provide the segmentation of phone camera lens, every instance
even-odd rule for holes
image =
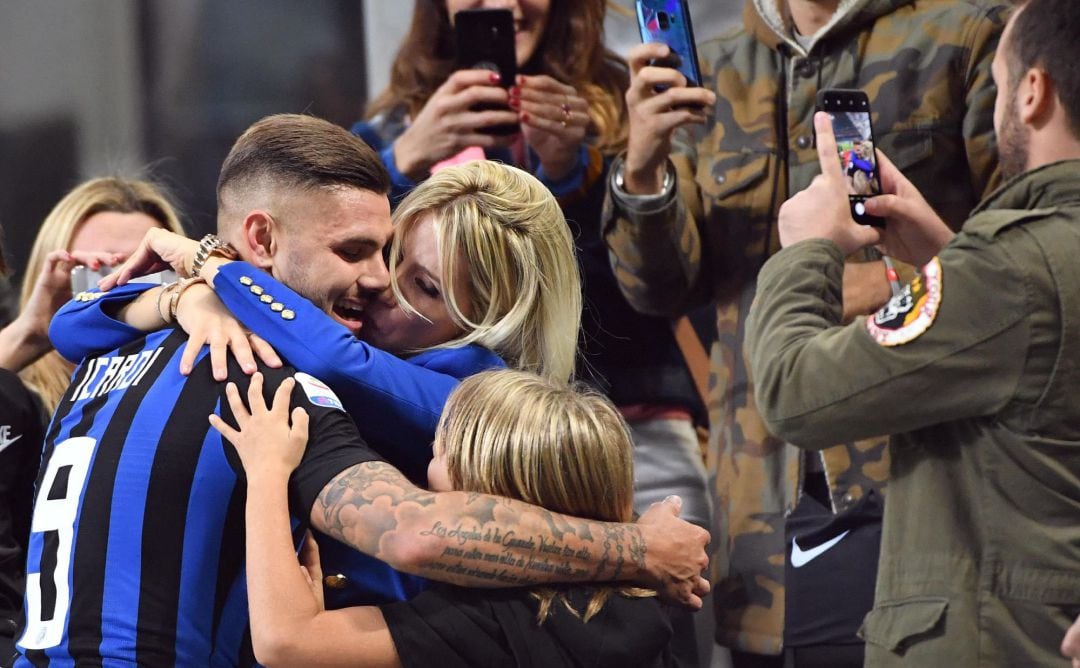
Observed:
[[[670,26],[670,21],[668,13],[663,11],[659,11],[657,15],[658,24],[661,30],[668,30]]]

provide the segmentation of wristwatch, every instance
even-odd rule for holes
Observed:
[[[213,234],[207,234],[200,240],[198,248],[194,256],[189,277],[198,278],[205,263],[211,256],[216,256],[231,260],[237,259],[238,254],[234,247]]]
[[[621,159],[613,171],[612,176],[612,181],[614,185],[618,190],[619,194],[625,197],[657,197],[668,194],[672,189],[674,181],[674,177],[670,162],[665,165],[665,172],[660,192],[642,195],[631,194],[626,191],[624,181],[625,163]]]

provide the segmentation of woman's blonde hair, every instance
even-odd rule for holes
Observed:
[[[633,466],[631,438],[625,421],[608,399],[599,394],[525,372],[504,369],[479,373],[464,380],[449,397],[436,432],[435,451],[443,456],[453,489],[515,498],[560,513],[606,522],[626,522],[632,518]],[[599,611],[613,590],[628,596],[651,596],[654,592],[633,588],[600,587],[592,596],[583,617],[586,622]],[[532,594],[541,602],[537,620],[542,623],[549,614],[552,602],[559,599],[572,614],[582,616],[558,590],[538,587]]]
[[[461,337],[434,347],[451,348],[476,343],[498,353],[510,366],[566,382],[573,374],[582,307],[581,286],[572,237],[554,196],[534,177],[519,169],[490,161],[477,161],[441,170],[417,187],[403,200],[394,213],[395,231],[389,254],[391,288],[404,310],[422,318],[402,294],[396,279],[396,268],[403,256],[404,241],[420,221],[431,216],[435,222],[437,250],[442,261],[444,298],[453,321],[466,332]],[[471,296],[469,305],[458,304],[455,298],[457,267],[463,262],[466,269],[465,292]]]
[[[41,225],[30,254],[24,275],[19,308],[25,308],[48,254],[57,249],[69,249],[79,226],[93,215],[103,212],[142,213],[152,218],[165,228],[176,233],[184,234],[180,221],[172,205],[158,186],[146,181],[124,179],[115,177],[106,177],[86,181],[72,190],[55,205]],[[25,368],[20,374],[25,383],[39,394],[48,410],[53,411],[69,384],[72,367],[56,351],[52,351]]]

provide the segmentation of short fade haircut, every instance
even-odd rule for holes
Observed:
[[[1042,68],[1053,82],[1056,93],[1064,108],[1073,135],[1080,139],[1080,66],[1080,2],[1076,0],[1028,0],[1013,2],[1017,9],[1008,44],[1009,88],[1014,92],[1025,72],[1034,67]]]
[[[217,185],[217,201],[219,209],[223,207],[223,193],[271,184],[275,188],[288,187],[306,190],[331,187],[349,187],[385,195],[390,189],[390,177],[377,153],[363,141],[340,126],[312,116],[296,114],[279,114],[266,117],[253,124],[238,138],[223,163]]]

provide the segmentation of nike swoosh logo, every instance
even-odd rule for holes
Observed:
[[[829,540],[815,547],[808,550],[804,550],[799,547],[797,543],[797,539],[792,539],[792,550],[790,559],[791,565],[795,568],[800,568],[821,555],[833,547],[838,543],[848,534],[850,529]]]
[[[0,453],[6,449],[11,445],[23,437],[21,434],[13,438],[9,439],[5,437],[0,440]]]

